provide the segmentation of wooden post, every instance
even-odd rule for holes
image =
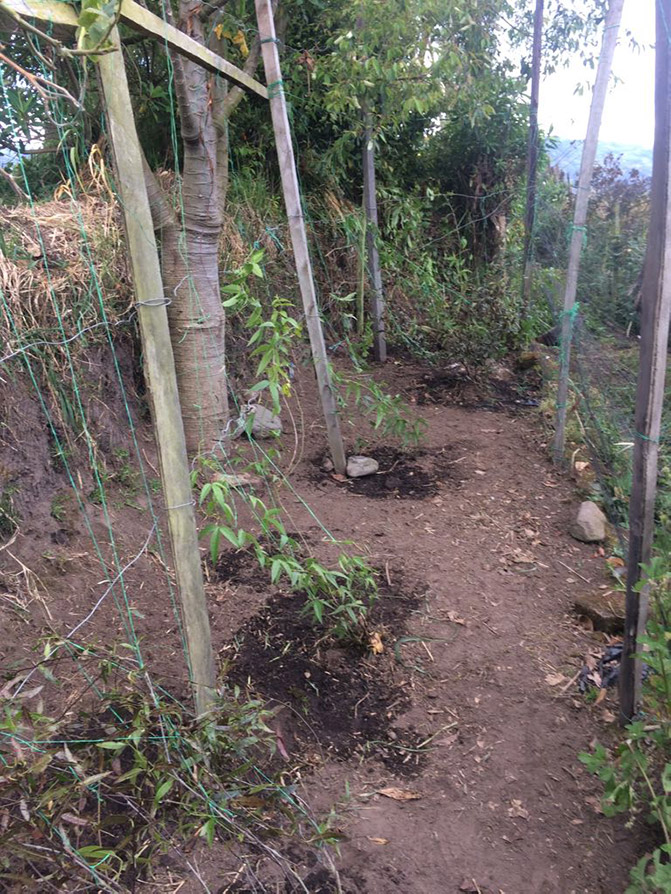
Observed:
[[[571,237],[563,307],[560,348],[560,366],[558,386],[556,430],[553,447],[554,463],[563,463],[572,337],[574,319],[576,308],[575,303],[582,245],[585,237],[588,205],[593,169],[596,156],[600,126],[611,72],[613,56],[617,42],[624,0],[610,0],[604,26],[601,50],[590,110],[587,132],[583,150]]]
[[[532,280],[532,240],[535,219],[539,141],[538,113],[542,52],[542,43],[544,0],[536,0],[532,53],[531,92],[530,103],[527,168],[527,185],[523,258],[522,320],[527,321],[530,303]]]
[[[191,677],[197,713],[201,714],[211,707],[214,693],[215,675],[209,622],[203,582],[192,489],[158,254],[144,180],[141,155],[117,28],[110,35],[118,51],[103,55],[98,64],[127,235],[144,357],[144,371],[150,396],[172,547],[175,572],[181,603]]]
[[[385,303],[377,242],[379,226],[376,187],[375,148],[373,136],[372,117],[369,110],[364,109],[363,164],[363,187],[366,224],[366,241],[367,263],[372,290],[371,311],[373,326],[373,350],[375,360],[382,363],[386,361],[387,353],[385,330]]]
[[[256,11],[266,79],[284,196],[300,288],[323,412],[326,424],[330,453],[336,472],[344,475],[346,471],[346,459],[317,301],[304,221],[280,64],[274,20],[270,0],[256,0]]]
[[[639,636],[644,632],[647,619],[647,591],[637,592],[643,566],[650,561],[652,549],[660,431],[665,385],[669,324],[671,317],[671,208],[668,200],[671,187],[671,55],[667,25],[671,20],[671,0],[658,0],[656,12],[656,77],[655,100],[656,123],[651,191],[651,219],[642,292],[641,340],[636,402],[632,489],[629,512],[629,543],[624,644],[620,673],[620,718],[623,723],[629,722],[637,712],[640,699],[641,671],[640,662],[634,659]]]

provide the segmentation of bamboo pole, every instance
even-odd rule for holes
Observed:
[[[372,290],[371,307],[371,314],[373,325],[373,350],[375,360],[384,364],[387,358],[387,351],[385,331],[385,303],[379,255],[377,243],[379,225],[376,187],[375,146],[373,136],[372,117],[370,111],[364,108],[363,165],[363,187],[366,224],[366,239],[367,263]]]
[[[531,92],[530,103],[527,167],[527,183],[523,261],[522,320],[527,321],[530,303],[532,280],[532,241],[535,220],[539,145],[539,132],[538,117],[542,52],[542,43],[544,0],[536,0],[532,53]]]
[[[214,693],[215,675],[209,622],[203,582],[192,489],[158,254],[144,180],[141,155],[117,28],[110,35],[118,50],[100,57],[99,70],[126,229],[144,357],[144,371],[150,396],[177,583],[181,604],[196,712],[200,715],[211,707]]]
[[[344,475],[346,471],[346,459],[317,301],[300,194],[281,71],[274,20],[270,0],[256,0],[256,11],[266,78],[284,196],[300,288],[323,412],[326,424],[330,453],[336,472]]]
[[[597,151],[600,126],[611,72],[613,58],[619,32],[624,0],[610,0],[604,26],[601,50],[595,82],[581,164],[570,243],[568,267],[565,288],[561,333],[556,429],[553,447],[554,463],[562,464],[564,452],[571,351],[574,319],[577,308],[575,303],[582,245],[585,237],[588,206],[592,175]]]
[[[666,376],[668,335],[671,316],[671,207],[669,201],[671,186],[671,56],[668,27],[671,23],[671,0],[657,0],[655,113],[656,121],[651,192],[651,217],[642,294],[641,341],[636,403],[632,488],[629,513],[629,544],[624,645],[620,673],[620,718],[623,723],[629,722],[637,712],[640,699],[641,675],[640,661],[635,658],[639,636],[645,631],[648,609],[647,587],[637,593],[644,568],[651,558],[654,529],[654,512],[657,484],[659,443]]]

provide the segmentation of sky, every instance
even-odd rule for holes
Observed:
[[[613,71],[618,81],[612,81],[605,108],[599,140],[652,148],[654,132],[654,61],[655,3],[651,0],[626,0],[624,8],[620,37],[613,64]],[[591,91],[585,90],[582,96],[574,95],[577,84],[593,83],[596,70],[584,67],[579,59],[566,68],[556,72],[543,81],[540,94],[539,117],[542,128],[547,132],[552,125],[554,135],[563,139],[584,139],[588,120]],[[628,31],[641,48],[631,49]]]

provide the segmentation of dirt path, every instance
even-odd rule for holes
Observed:
[[[319,470],[321,457],[305,454],[290,479],[296,491],[278,490],[288,523],[323,561],[338,554],[325,529],[380,569],[381,595],[371,617],[371,633],[378,633],[385,650],[380,655],[333,646],[300,613],[301,599],[272,587],[248,554],[230,551],[209,575],[213,635],[220,662],[226,662],[229,681],[253,690],[279,709],[276,732],[288,754],[279,768],[300,768],[299,792],[317,813],[337,806],[331,825],[342,836],[338,866],[345,894],[501,894],[618,894],[626,889],[629,869],[646,846],[639,836],[598,813],[600,785],[583,771],[577,757],[595,737],[606,740],[613,734],[613,699],[590,706],[569,682],[596,638],[578,625],[570,610],[575,596],[607,584],[603,559],[565,533],[578,501],[571,480],[555,473],[547,460],[537,413],[517,403],[514,388],[499,388],[505,407],[447,375],[431,381],[423,370],[390,365],[383,372],[392,389],[419,403],[429,426],[424,444],[413,453],[367,445],[380,459],[382,473],[359,483],[338,482]],[[52,490],[68,484],[49,464],[50,449],[34,406],[34,447],[31,456],[12,446],[19,467],[34,470],[25,487],[39,496],[25,510],[15,554],[35,570],[47,588],[51,629],[67,629],[86,615],[102,584],[87,534],[75,516],[54,520]],[[178,686],[181,663],[174,622],[154,557],[143,556],[126,576],[151,672]],[[183,892],[293,891],[282,882],[258,886],[232,868],[229,854],[202,846],[191,855],[203,883],[195,882],[181,861],[172,864],[172,879],[184,880]],[[20,625],[9,612],[0,658],[8,668],[25,662],[44,627],[36,600]],[[126,562],[146,539],[149,521],[140,497],[120,496],[111,508]],[[326,442],[308,382],[296,385],[308,450]],[[337,891],[329,870],[298,852],[294,857],[311,894]],[[112,642],[124,636],[113,606],[105,604],[87,626],[86,636]],[[360,422],[346,429],[350,450],[358,437],[370,437],[370,427]],[[61,689],[75,706],[82,690],[74,674]],[[377,792],[390,788],[414,794],[413,800],[398,801]],[[90,509],[101,538],[107,528]],[[151,447],[148,429],[142,441]]]
[[[331,687],[343,679],[356,690],[357,704],[342,700],[339,711],[316,681],[307,716],[322,749],[333,744],[304,783],[307,800],[323,805],[340,801],[339,825],[344,835],[339,866],[345,891],[360,894],[460,892],[552,894],[622,892],[640,844],[617,822],[598,813],[599,785],[581,769],[577,756],[595,736],[607,739],[612,730],[612,700],[589,707],[573,685],[556,685],[551,675],[573,676],[594,638],[581,630],[570,612],[576,594],[605,584],[604,563],[591,547],[577,543],[565,533],[577,501],[570,480],[554,473],[542,450],[538,416],[443,406],[423,407],[429,425],[424,454],[418,457],[415,471],[444,479],[427,499],[400,497],[410,471],[391,467],[392,482],[384,498],[359,495],[325,477],[316,483],[314,466],[305,461],[296,479],[297,489],[336,537],[353,540],[400,589],[415,596],[408,611],[377,621],[388,653],[385,673],[378,673],[366,658],[371,684],[358,690],[346,662],[314,656],[296,669],[326,667]],[[393,676],[394,691],[388,694],[389,732],[372,747],[342,751],[337,734],[324,735],[319,712],[340,714],[344,728],[352,726],[351,712],[376,716],[386,709],[377,698],[384,674]],[[263,692],[273,695],[257,654],[244,668]],[[390,786],[417,794],[417,799],[400,802],[375,793]],[[315,524],[294,504],[295,524],[319,537]],[[283,685],[283,662],[274,655],[267,674]],[[409,369],[400,381],[410,395],[418,376]],[[299,700],[287,691],[285,699],[298,714]],[[262,627],[272,638],[273,618],[266,617]],[[315,891],[334,890],[318,885],[319,874],[312,876]],[[401,709],[390,698],[400,692]]]

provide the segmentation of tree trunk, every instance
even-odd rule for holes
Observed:
[[[208,73],[198,64],[174,55],[173,61],[184,151],[184,163],[182,181],[182,221],[168,224],[162,231],[162,270],[166,297],[170,299],[169,316],[177,376],[188,449],[191,453],[212,449],[221,437],[228,421],[228,402],[225,357],[225,313],[222,307],[219,280],[219,243],[222,222],[218,175],[218,135],[215,126]],[[180,28],[199,42],[204,43],[203,25],[198,17],[199,5],[192,2],[182,2],[180,9]]]

